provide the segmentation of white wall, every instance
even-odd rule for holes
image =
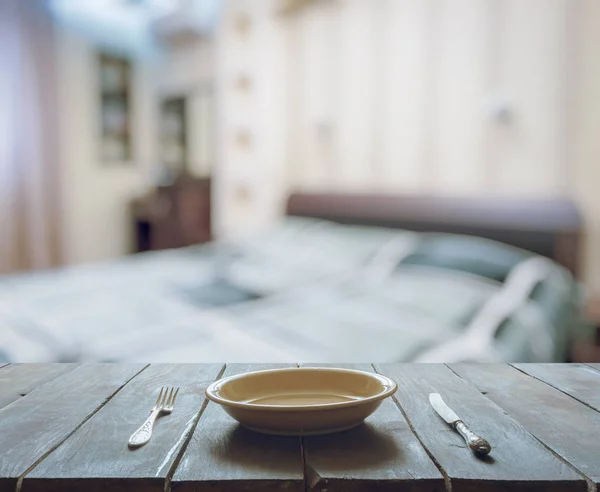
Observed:
[[[437,0],[341,0],[313,3],[293,15],[277,16],[275,0],[229,0],[217,45],[220,131],[221,223],[224,232],[270,222],[281,208],[281,200],[291,188],[310,188],[431,192],[447,194],[560,195],[568,192],[566,117],[567,17],[574,3],[565,0],[456,0],[450,3]],[[246,73],[257,89],[241,96],[233,87],[236,75]],[[235,31],[235,18],[245,14],[253,26],[244,37]],[[235,133],[248,128],[253,138],[251,147],[236,144]],[[509,110],[511,118],[507,123],[495,118],[493,109],[499,105]],[[236,206],[236,189],[250,190]]]
[[[217,158],[218,166],[215,171],[214,226],[217,234],[227,237],[241,235],[248,231],[266,226],[277,219],[283,194],[285,127],[285,102],[284,65],[285,59],[284,26],[272,19],[274,0],[233,0],[226,2],[221,24],[216,38],[217,66]],[[248,31],[243,35],[236,28],[240,14],[246,16],[249,22]],[[251,85],[245,90],[239,90],[237,83],[240,76],[247,76]]]
[[[287,98],[302,98],[289,113],[290,120],[298,121],[293,137],[295,177],[292,186],[335,182],[344,187],[438,192],[448,194],[476,194],[482,191],[501,194],[555,194],[564,192],[563,79],[565,52],[565,15],[568,0],[455,0],[449,3],[436,0],[342,0],[335,2],[317,2],[287,22],[296,25],[290,35],[300,56],[293,58],[294,81]],[[487,108],[495,98],[505,98],[515,118],[509,125],[497,122]],[[319,126],[331,127],[331,139],[320,137]]]
[[[100,105],[98,85],[96,74],[96,55],[91,45],[67,30],[60,30],[59,35],[59,106],[60,146],[63,262],[67,264],[80,263],[117,257],[130,252],[131,244],[131,220],[127,210],[131,199],[146,190],[151,165],[156,157],[155,117],[153,98],[155,76],[150,62],[134,63],[132,101],[133,154],[134,162],[118,164],[107,164],[101,161],[99,143],[100,128],[99,109]]]
[[[572,103],[574,110],[570,121],[572,142],[570,157],[573,195],[580,204],[585,216],[587,237],[584,246],[584,273],[587,283],[596,293],[600,293],[600,189],[600,140],[599,136],[600,120],[600,56],[598,50],[600,46],[600,3],[596,0],[584,0],[578,3],[578,15],[574,22],[577,28],[578,35],[573,47],[574,53],[573,68],[576,74],[573,81]]]
[[[214,103],[214,83],[216,68],[214,41],[210,38],[197,38],[163,47],[161,54],[156,82],[156,103],[162,97],[186,95],[187,99],[186,123],[189,137],[188,144],[188,160],[191,173],[198,176],[205,176],[211,173],[215,158],[215,145],[214,116],[215,112]]]

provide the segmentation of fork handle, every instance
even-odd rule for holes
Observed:
[[[152,411],[150,415],[146,420],[132,435],[129,440],[129,446],[136,447],[141,446],[147,443],[150,439],[152,435],[152,431],[154,423],[160,412],[160,408]]]

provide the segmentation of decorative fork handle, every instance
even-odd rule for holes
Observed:
[[[129,446],[140,446],[146,444],[150,439],[152,435],[152,431],[154,423],[160,412],[160,408],[152,411],[150,415],[146,420],[132,435],[129,440]]]
[[[489,454],[491,450],[491,446],[488,441],[477,435],[470,430],[463,421],[459,420],[454,423],[454,426],[458,433],[464,438],[465,442],[469,448],[475,452],[480,454],[485,455]]]

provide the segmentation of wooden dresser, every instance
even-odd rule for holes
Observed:
[[[188,176],[181,176],[172,185],[159,187],[148,195],[138,198],[131,203],[131,213],[134,226],[133,251],[137,252],[182,247],[205,242],[211,240],[211,178],[196,178]]]

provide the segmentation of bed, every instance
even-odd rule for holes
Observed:
[[[231,243],[220,241],[186,248],[144,253],[97,264],[0,277],[0,360],[27,362],[65,361],[276,362],[442,361],[533,362],[566,360],[570,339],[584,326],[579,317],[581,290],[576,280],[581,223],[577,209],[567,200],[529,201],[367,195],[296,193],[289,198],[284,219],[272,229]]]

